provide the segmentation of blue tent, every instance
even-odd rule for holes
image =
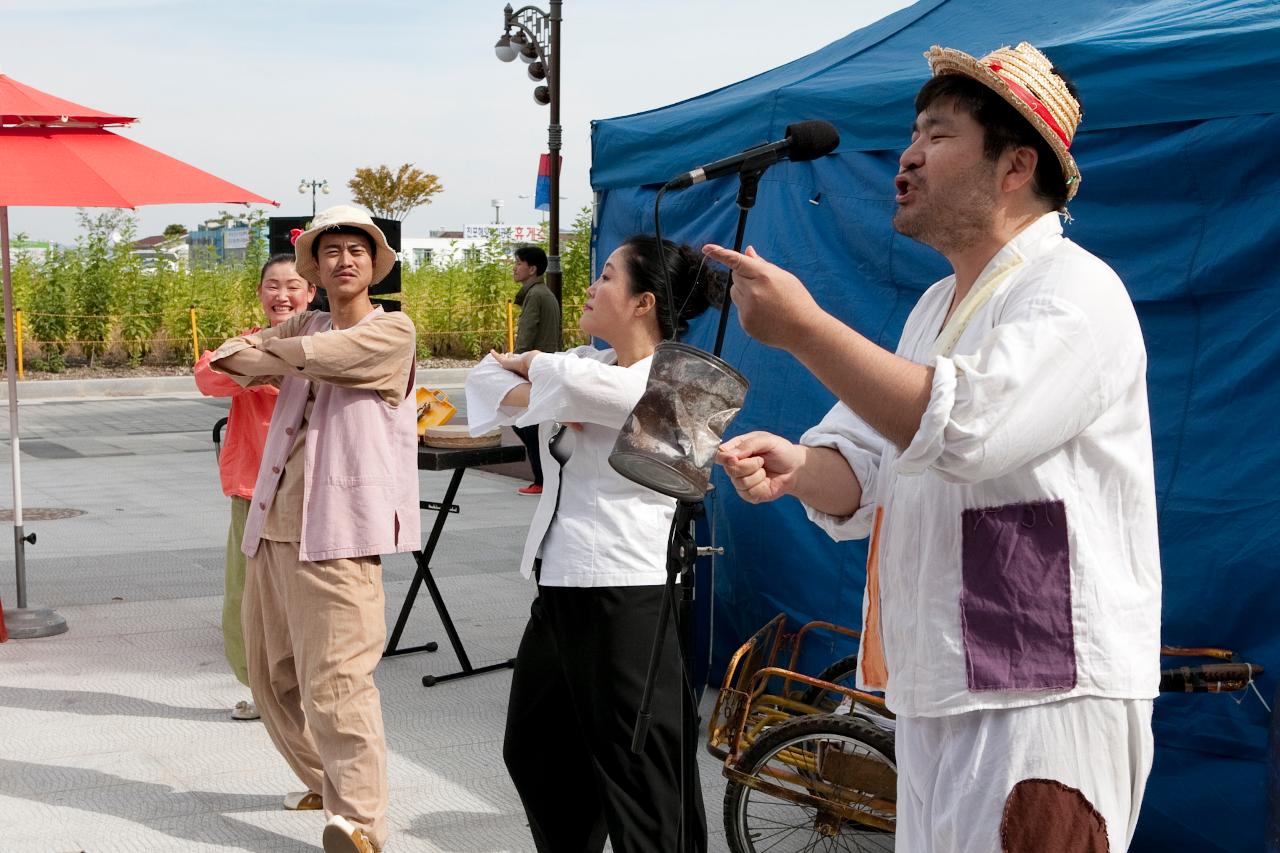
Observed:
[[[747,243],[803,278],[823,306],[890,349],[919,293],[950,270],[936,254],[892,232],[892,175],[913,119],[912,98],[929,73],[921,53],[935,42],[977,54],[1026,39],[1042,49],[1079,84],[1085,117],[1073,149],[1085,175],[1066,234],[1110,263],[1126,282],[1139,313],[1147,341],[1165,591],[1163,640],[1169,644],[1227,646],[1280,673],[1280,635],[1275,614],[1280,598],[1280,384],[1280,272],[1275,261],[1280,239],[1280,7],[1272,0],[1085,0],[1064,4],[983,0],[923,0],[802,59],[703,96],[650,112],[594,123],[592,182],[598,193],[597,262],[630,233],[651,231],[654,187],[681,171],[783,135],[786,124],[819,117],[837,124],[842,141],[835,155],[811,163],[779,164],[766,173],[747,230]],[[1268,714],[1256,696],[1163,696],[1156,704],[1157,759],[1133,850],[1261,850],[1266,816]],[[836,544],[807,522],[795,500],[750,507],[737,500],[718,471],[708,516],[726,553],[716,578],[714,647],[717,661],[779,609],[800,620],[819,618],[857,625],[864,576],[862,544]],[[825,412],[833,398],[790,357],[747,339],[733,322],[722,354],[754,383],[733,431],[766,429],[795,438]],[[737,182],[728,178],[668,196],[663,205],[664,232],[686,242],[732,242]],[[708,315],[697,322],[688,340],[709,349],[716,318]],[[1270,673],[1259,684],[1269,701],[1277,683]]]

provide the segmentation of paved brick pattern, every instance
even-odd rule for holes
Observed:
[[[19,395],[19,419],[22,437],[58,438],[103,435],[152,435],[170,433],[209,432],[216,420],[225,415],[229,407],[229,399],[196,397],[152,398],[131,398],[127,400],[39,401],[24,402]],[[8,438],[8,406],[0,408],[0,432]]]
[[[40,539],[27,550],[29,598],[33,604],[53,606],[71,625],[64,636],[0,644],[0,853],[115,853],[119,851],[317,851],[323,814],[283,812],[279,799],[298,784],[276,753],[260,724],[231,721],[227,711],[247,693],[229,674],[222,654],[219,624],[227,505],[220,492],[208,432],[221,410],[212,400],[147,398],[22,404],[24,446],[44,439],[80,455],[23,454],[25,505],[84,509],[82,517],[26,524]],[[403,647],[437,639],[442,650],[385,659],[378,670],[390,750],[392,840],[388,851],[529,851],[532,846],[520,807],[500,760],[509,670],[423,689],[420,676],[452,671],[458,666],[424,589],[401,642]],[[532,590],[514,570],[535,502],[514,494],[517,481],[473,471],[463,478],[459,514],[450,518],[434,562],[441,589],[474,666],[504,660],[515,653]],[[723,784],[717,766],[703,752],[701,769],[715,852],[726,850],[719,824]],[[409,556],[386,559],[387,619],[393,625],[414,570]],[[13,607],[14,585],[11,552],[0,548],[0,598]],[[442,495],[449,474],[422,473],[423,497]],[[0,454],[0,483],[9,483],[8,452]]]

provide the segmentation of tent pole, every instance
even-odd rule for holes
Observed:
[[[0,205],[0,265],[3,271],[3,299],[4,303],[6,364],[13,501],[13,517],[17,602],[17,610],[6,613],[5,620],[11,638],[22,639],[50,636],[65,632],[68,626],[63,618],[51,610],[27,607],[26,590],[25,544],[30,541],[34,542],[34,533],[29,541],[24,534],[22,507],[16,365],[14,310],[11,271],[8,207]]]

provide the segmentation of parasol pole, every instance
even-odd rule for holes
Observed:
[[[23,527],[17,394],[14,312],[11,272],[8,207],[0,205],[0,264],[3,270],[3,298],[4,304],[6,365],[13,502],[13,514],[17,602],[17,609],[6,613],[5,620],[10,636],[16,640],[51,636],[67,631],[67,621],[53,611],[45,608],[28,608],[26,597],[25,544],[29,541],[34,544],[35,536],[25,537]]]
[[[5,319],[6,369],[8,385],[8,404],[13,500],[13,520],[15,535],[15,550],[17,605],[20,610],[26,607],[25,542],[22,534],[23,526],[16,377],[15,371],[16,357],[13,337],[15,328],[12,289],[8,211],[7,207],[0,207],[0,262],[3,266],[3,292]]]

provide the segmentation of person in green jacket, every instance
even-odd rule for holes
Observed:
[[[555,352],[561,350],[561,308],[555,296],[546,285],[543,278],[548,262],[546,253],[537,246],[521,246],[514,251],[513,279],[520,287],[513,301],[521,307],[515,342],[515,350],[517,354],[533,350],[544,352]],[[543,486],[543,476],[540,459],[537,426],[513,428],[526,448],[534,478],[532,483],[517,490],[520,495],[541,495]]]

